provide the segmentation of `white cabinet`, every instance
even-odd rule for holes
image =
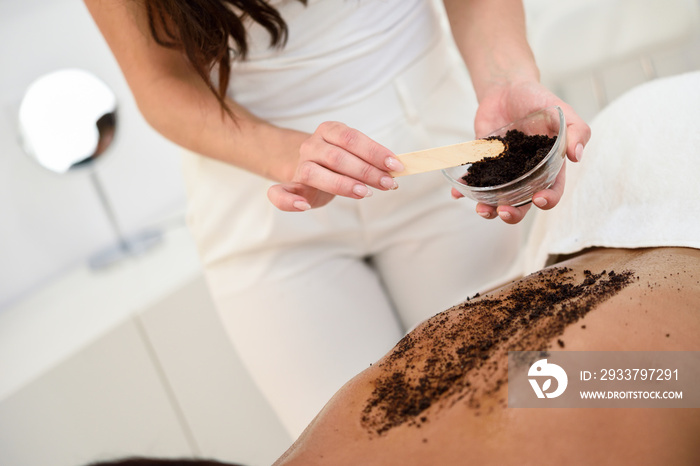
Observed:
[[[203,279],[198,277],[151,307],[139,317],[158,360],[158,364],[170,384],[186,424],[190,430],[195,448],[207,456],[250,464],[270,464],[285,451],[292,441],[251,380],[228,340],[216,316]]]
[[[7,465],[77,465],[94,459],[137,452],[159,455],[172,453],[187,454],[192,450],[162,380],[154,367],[151,356],[135,323],[127,320],[64,361],[39,376],[0,402],[0,463]]]
[[[60,279],[23,302],[0,313],[0,464],[14,466],[78,466],[95,460],[134,455],[178,457],[195,455],[250,465],[270,464],[290,445],[290,439],[244,369],[218,321],[204,283],[194,249],[185,229],[172,231],[155,251],[96,273],[82,268]]]

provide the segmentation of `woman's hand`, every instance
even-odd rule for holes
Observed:
[[[397,184],[388,171],[400,171],[405,169],[391,151],[371,139],[362,133],[339,122],[324,122],[300,145],[298,162],[291,181],[274,185],[268,191],[268,198],[279,209],[285,211],[302,211],[326,205],[337,195],[357,199],[361,199],[372,195],[372,188],[383,190],[397,189]]]
[[[566,154],[573,163],[581,160],[583,149],[590,137],[590,128],[569,106],[538,82],[534,81],[525,81],[495,86],[482,97],[475,119],[475,130],[477,138],[483,137],[495,130],[525,116],[530,113],[555,105],[561,107],[565,116],[567,141]],[[494,207],[479,203],[476,209],[478,214],[487,219],[499,217],[506,223],[513,224],[520,222],[531,207],[530,203],[522,207],[502,206]],[[540,209],[547,210],[555,207],[560,200],[564,190],[565,164],[551,188],[533,194],[533,203]],[[453,188],[452,193],[453,197],[463,197]]]
[[[525,23],[525,14],[522,0],[497,0],[479,1],[443,0],[455,42],[469,70],[479,103],[475,123],[476,136],[481,137],[501,127],[530,113],[555,105],[562,107],[567,123],[567,155],[571,161],[579,161],[584,147],[590,137],[590,128],[570,107],[539,83],[539,74],[532,51],[527,42]],[[477,213],[486,218],[494,218],[498,215],[506,223],[518,223],[530,208],[529,204],[519,208],[500,206],[496,209],[482,204],[477,204]],[[563,168],[553,186],[534,195],[533,203],[541,209],[551,209],[559,202],[564,188],[564,174]],[[453,197],[462,197],[454,189]]]

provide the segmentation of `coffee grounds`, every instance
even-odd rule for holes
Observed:
[[[500,140],[505,146],[505,151],[495,157],[489,157],[472,164],[467,173],[462,179],[468,186],[480,187],[497,186],[513,180],[523,175],[538,165],[550,151],[557,137],[549,137],[545,135],[536,135],[530,136],[518,130],[509,130],[504,137],[493,136],[486,139],[493,140]]]
[[[370,433],[383,434],[392,428],[406,423],[418,427],[429,420],[428,408],[435,406],[439,409],[463,400],[479,415],[480,401],[485,396],[494,395],[507,380],[507,365],[498,362],[507,360],[508,351],[545,351],[550,348],[552,340],[563,333],[567,326],[576,322],[602,302],[613,296],[634,280],[633,271],[619,273],[603,271],[597,275],[585,270],[583,280],[576,283],[570,268],[552,268],[532,274],[523,282],[518,282],[503,296],[474,298],[433,317],[402,339],[379,365],[384,373],[374,381],[374,389],[363,409],[361,423]]]

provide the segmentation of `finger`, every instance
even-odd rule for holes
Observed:
[[[298,212],[311,209],[311,206],[306,198],[300,194],[294,189],[292,185],[287,185],[277,184],[270,187],[267,192],[268,198],[273,205],[282,211],[293,212]]]
[[[548,210],[556,206],[559,202],[564,192],[565,184],[565,179],[566,163],[564,163],[552,186],[549,188],[534,194],[533,199],[533,203],[539,208],[543,210]]]
[[[313,154],[313,160],[317,163],[333,172],[348,176],[358,181],[375,188],[382,190],[398,189],[397,181],[385,171],[379,169],[350,152],[338,146],[330,144],[326,141],[320,138],[313,138],[301,149],[306,153]]]
[[[372,191],[366,184],[359,182],[355,179],[345,175],[337,173],[312,161],[304,161],[297,168],[297,172],[294,178],[294,182],[315,188],[321,191],[332,194],[357,199],[368,197],[372,196]]]
[[[458,199],[463,197],[465,196],[461,193],[455,188],[451,188],[451,195],[454,199]]]
[[[497,217],[496,208],[482,203],[477,203],[476,210],[477,214],[486,219],[493,219]]]
[[[564,193],[566,164],[564,164],[551,187],[547,189],[537,192],[533,197],[533,203],[539,208],[543,210],[548,210],[556,206]],[[525,216],[531,206],[530,202],[527,205],[516,208],[511,206],[500,206],[496,208],[480,203],[476,207],[477,213],[484,218],[491,219],[499,217],[507,223],[512,224],[520,222]]]
[[[267,192],[268,198],[278,209],[290,212],[296,212],[305,211],[314,208],[321,207],[329,203],[333,199],[333,195],[320,191],[314,188],[296,183],[289,183],[287,184],[277,184],[270,187]]]
[[[567,143],[567,157],[574,162],[578,162],[581,160],[583,153],[583,149],[590,139],[591,133],[590,127],[567,105],[565,111],[565,116],[567,127],[566,131]]]
[[[402,171],[403,167],[401,163],[390,150],[370,138],[361,132],[346,125],[338,122],[323,122],[317,129],[317,133],[328,143],[342,148],[360,158],[366,162],[383,171]]]
[[[508,224],[516,224],[520,222],[525,216],[531,207],[531,203],[518,207],[508,206],[499,206],[497,209],[497,214],[501,220]]]

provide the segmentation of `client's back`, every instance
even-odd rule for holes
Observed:
[[[699,350],[700,312],[700,249],[663,248],[634,251],[601,249],[587,253],[455,307],[428,320],[397,345],[388,355],[344,386],[309,427],[280,464],[419,464],[700,464],[700,413],[695,409],[507,409],[507,351],[524,350],[606,351]]]
[[[586,172],[567,180],[567,193],[559,206],[537,222],[534,231],[540,241],[536,248],[540,255],[573,254],[569,259],[491,292],[469,300],[426,321],[398,343],[390,353],[342,387],[278,464],[386,465],[391,464],[700,464],[700,409],[516,409],[507,407],[507,356],[509,351],[700,351],[700,208],[694,178],[700,171],[699,136],[679,127],[674,154],[663,154],[660,140],[675,137],[662,129],[652,138],[656,124],[645,115],[630,123],[627,112],[637,105],[646,106],[660,122],[664,121],[664,103],[685,99],[689,118],[700,109],[698,92],[684,98],[683,89],[700,89],[700,72],[647,86],[614,103],[592,124],[594,140],[599,132],[604,138],[592,144]],[[635,164],[637,172],[652,171],[660,156],[672,167],[682,158],[687,171],[677,171],[671,179],[658,180],[658,191],[649,197],[647,180],[633,177],[616,184],[627,164]],[[628,150],[609,154],[607,148],[621,145]],[[626,124],[609,131],[621,119]],[[656,201],[666,209],[656,212]],[[621,159],[611,164],[607,156]],[[597,210],[588,213],[591,201]]]

